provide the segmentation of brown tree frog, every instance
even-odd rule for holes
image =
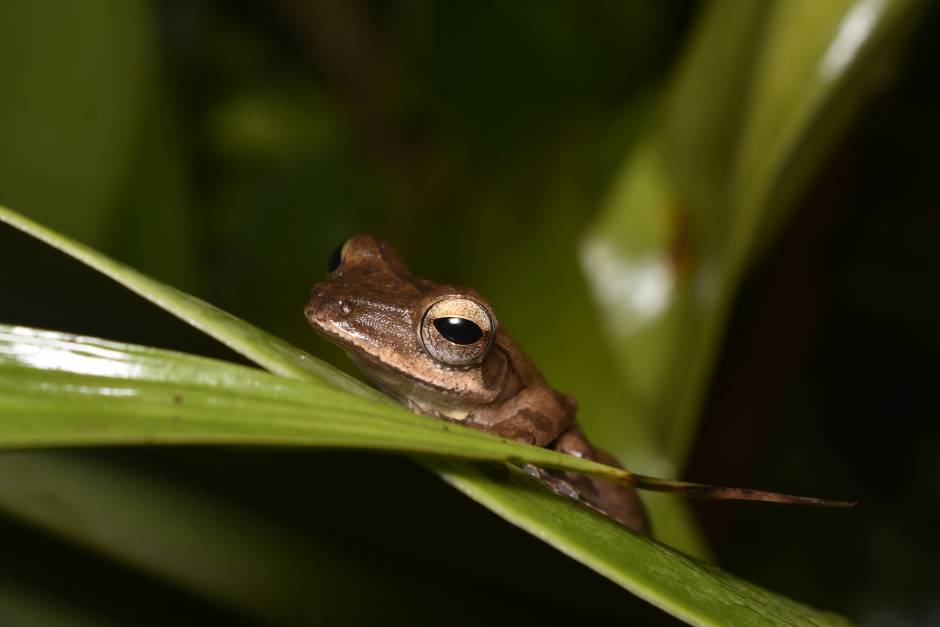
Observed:
[[[615,458],[590,444],[575,422],[576,400],[551,387],[498,321],[489,303],[475,290],[415,278],[388,243],[365,234],[347,240],[332,256],[327,280],[314,285],[304,311],[309,322],[324,337],[343,348],[380,389],[416,412],[452,421],[518,441],[617,466]],[[649,533],[649,525],[644,508],[634,489],[583,475],[548,473],[540,469],[531,469],[554,490],[577,499],[637,532]],[[841,503],[732,488],[721,488],[636,476],[639,487],[701,496],[829,505]]]

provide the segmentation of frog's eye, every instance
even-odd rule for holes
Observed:
[[[342,252],[345,245],[345,241],[337,246],[329,256],[327,264],[327,272],[330,273],[335,272],[339,268],[342,263]]]
[[[444,364],[458,366],[469,365],[482,359],[487,352],[495,336],[495,323],[487,309],[480,304],[470,299],[455,296],[442,299],[432,304],[424,313],[420,327],[420,337],[422,345],[434,359]]]

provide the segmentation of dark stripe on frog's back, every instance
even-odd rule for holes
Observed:
[[[482,371],[483,382],[488,390],[498,386],[502,386],[503,390],[495,402],[499,403],[508,400],[532,383],[526,380],[519,368],[520,360],[525,358],[507,347],[515,346],[512,341],[504,330],[497,328],[497,335],[490,349],[491,353],[497,351],[501,354],[506,365],[501,381],[498,377],[499,369],[495,368],[490,371],[484,366]]]
[[[505,397],[508,398],[515,395],[521,389],[537,386],[543,387],[549,390],[558,397],[560,406],[571,407],[577,406],[567,396],[551,387],[540,372],[526,355],[513,340],[505,329],[500,328],[492,349],[498,349],[503,353],[508,364],[507,379],[510,375],[519,382],[518,389]],[[571,418],[575,413],[570,410]]]

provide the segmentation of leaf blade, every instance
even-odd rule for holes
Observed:
[[[369,449],[511,463],[524,461],[551,468],[594,474],[627,483],[632,475],[627,471],[505,439],[459,425],[416,414],[396,404],[356,397],[320,382],[295,381],[252,368],[164,350],[0,324],[0,448],[165,444],[182,445],[228,444]]]
[[[458,489],[478,500],[508,520],[649,602],[687,623],[697,625],[851,625],[850,621],[838,615],[813,609],[739,579],[711,565],[688,557],[668,547],[637,534],[624,534],[622,528],[603,517],[546,494],[530,485],[526,477],[518,477],[515,483],[491,483],[475,466],[434,459],[428,463]],[[628,562],[636,567],[623,568]]]

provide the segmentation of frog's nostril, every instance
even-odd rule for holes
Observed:
[[[349,301],[343,300],[339,300],[338,305],[340,310],[343,315],[349,315],[352,311],[352,306]]]

